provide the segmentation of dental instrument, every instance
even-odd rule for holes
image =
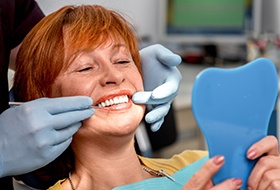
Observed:
[[[24,103],[25,102],[9,102],[8,104],[11,106],[18,106]],[[90,106],[90,108],[99,109],[101,109],[101,107],[97,106]]]

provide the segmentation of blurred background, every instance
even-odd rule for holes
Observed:
[[[279,67],[280,25],[280,1],[275,0],[172,0],[36,0],[46,15],[65,5],[74,4],[100,4],[106,7],[119,11],[134,23],[141,37],[139,43],[141,48],[157,43],[159,43],[165,46],[181,56],[183,61],[179,68],[183,76],[178,95],[174,101],[171,109],[162,127],[158,132],[154,133],[149,130],[149,125],[143,122],[139,128],[136,138],[136,146],[140,154],[151,157],[169,157],[186,149],[202,149],[207,150],[203,136],[200,131],[193,116],[191,106],[191,93],[194,80],[197,74],[202,70],[209,67],[227,67],[225,68],[237,67],[259,57],[268,57],[274,62],[277,68]],[[275,110],[272,115],[270,126],[270,133],[274,135],[278,136],[277,123],[278,114],[276,105]]]

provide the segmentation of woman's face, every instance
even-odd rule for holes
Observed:
[[[142,78],[136,66],[126,45],[121,43],[114,43],[110,41],[103,45],[91,51],[80,53],[67,70],[60,73],[56,79],[54,84],[52,87],[52,97],[71,96],[82,95],[91,97],[93,100],[93,105],[103,107],[100,109],[96,109],[95,114],[90,118],[84,121],[82,126],[78,132],[92,130],[97,134],[114,135],[121,135],[133,133],[144,116],[145,107],[142,105],[137,105],[132,102],[131,98],[134,93],[138,91],[143,91],[143,83]]]

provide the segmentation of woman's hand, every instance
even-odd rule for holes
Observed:
[[[248,151],[247,152],[247,158],[251,160],[253,160],[260,157],[253,169],[249,177],[248,182],[248,189],[255,190],[279,190],[280,188],[280,158],[277,139],[273,136],[267,136],[250,147]]]
[[[213,175],[221,168],[224,163],[224,157],[222,156],[215,156],[206,162],[204,166],[194,174],[191,178],[185,185],[182,189],[183,190],[232,190],[236,190],[240,188],[242,184],[242,180],[240,179],[230,179],[226,180],[223,182],[214,186],[211,179],[212,179]]]

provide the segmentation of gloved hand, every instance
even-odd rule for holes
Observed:
[[[151,130],[156,131],[160,128],[170,108],[171,103],[178,93],[179,85],[182,78],[181,74],[176,66],[178,66],[181,62],[181,57],[175,54],[161,45],[157,44],[143,49],[140,52],[142,62],[142,66],[144,79],[144,86],[145,92],[138,92],[134,94],[132,99],[134,103],[141,104],[148,104],[147,109],[151,110],[145,117],[146,122],[151,124]]]
[[[67,97],[50,99],[46,98],[39,99],[25,103],[19,106],[12,107],[5,111],[0,116],[0,177],[22,174],[29,172],[44,166],[55,159],[57,157],[67,148],[72,140],[73,134],[78,130],[81,125],[81,121],[92,116],[94,112],[94,108],[89,108],[92,104],[92,98],[80,96],[78,97]]]

